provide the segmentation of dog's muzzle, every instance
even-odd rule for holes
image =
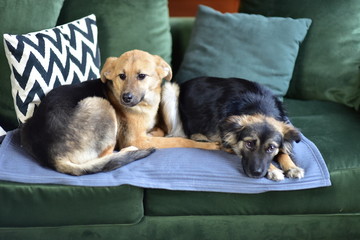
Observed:
[[[121,102],[124,106],[131,107],[135,106],[136,105],[142,101],[144,97],[139,98],[135,96],[131,93],[130,92],[126,92],[121,95]]]
[[[127,104],[131,103],[134,97],[131,93],[124,93],[122,96],[122,101],[126,104]]]
[[[267,172],[267,168],[266,170],[259,168],[251,170],[246,170],[244,169],[245,172],[248,177],[255,178],[261,178],[265,176]]]
[[[257,161],[253,159],[252,160],[244,159],[244,157],[242,162],[243,164],[243,169],[245,173],[248,177],[255,178],[260,178],[264,177],[267,173],[270,163],[270,162],[265,161],[261,160]]]

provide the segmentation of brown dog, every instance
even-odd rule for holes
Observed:
[[[107,96],[115,110],[117,116],[118,130],[118,144],[120,148],[131,146],[135,146],[142,149],[151,147],[160,148],[175,148],[179,147],[194,148],[199,148],[213,150],[219,149],[218,143],[206,143],[193,141],[185,138],[177,137],[171,138],[157,137],[157,135],[163,135],[154,133],[154,128],[158,122],[159,114],[159,106],[161,99],[161,85],[163,79],[170,81],[172,77],[172,72],[171,68],[161,57],[138,50],[134,50],[125,53],[118,58],[108,58],[101,72],[101,80],[107,85]]]
[[[101,79],[94,80],[72,85],[65,85],[54,89],[45,96],[35,113],[22,127],[21,133],[23,146],[42,163],[60,172],[75,175],[79,175],[104,171],[110,171],[138,159],[145,157],[153,152],[154,148],[188,147],[210,149],[218,149],[218,143],[202,143],[179,137],[175,138],[155,137],[163,136],[163,132],[155,128],[159,118],[158,112],[161,95],[161,87],[162,79],[170,80],[172,75],[170,66],[161,58],[139,50],[134,50],[125,53],[118,58],[108,58],[101,73]],[[117,153],[112,153],[116,149],[123,149]]]

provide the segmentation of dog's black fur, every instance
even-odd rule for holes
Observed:
[[[189,136],[195,133],[200,133],[205,134],[211,133],[216,134],[219,122],[229,116],[246,114],[251,115],[259,113],[273,117],[278,120],[286,122],[287,118],[281,103],[272,93],[270,90],[259,84],[247,80],[236,78],[230,78],[226,79],[211,77],[204,78],[196,78],[188,81],[180,85],[179,106],[180,114],[185,134]]]
[[[108,116],[107,109],[99,109],[93,112],[85,107],[81,108],[78,103],[83,100],[93,98],[95,102],[102,99],[106,100],[105,84],[99,79],[97,79],[76,84],[59,86],[51,91],[43,98],[41,103],[35,111],[32,117],[27,120],[21,127],[21,142],[24,148],[38,160],[44,166],[57,170],[56,165],[56,160],[72,152],[78,148],[85,153],[94,150],[101,152],[103,148],[102,144],[110,133],[113,132],[116,126],[115,120]],[[103,171],[111,171],[135,160],[145,157],[154,151],[154,149],[143,150],[131,151],[122,153],[120,152],[103,158],[109,160],[91,164],[91,166],[86,166],[79,163],[77,169],[62,172],[74,175],[88,174]],[[76,117],[81,112],[85,112],[89,117],[82,118]],[[88,150],[84,149],[84,145],[88,144]],[[116,140],[114,135],[114,142]]]
[[[190,80],[180,85],[179,104],[179,110],[184,132],[190,138],[196,139],[196,135],[203,135],[208,139],[212,141],[221,141],[224,148],[230,148],[241,158],[244,170],[248,176],[257,178],[265,176],[269,168],[271,162],[277,153],[291,154],[292,141],[300,142],[300,132],[289,124],[287,124],[288,120],[281,102],[274,96],[270,90],[259,84],[244,79],[232,78],[225,79],[212,77],[202,77]],[[249,141],[245,138],[251,138],[254,140]],[[249,116],[245,121],[243,116]],[[261,143],[256,143],[255,137]],[[256,148],[256,144],[261,145]]]
[[[74,112],[75,108],[80,101],[86,98],[95,96],[98,97],[105,98],[104,84],[98,79],[77,84],[60,86],[51,91],[43,98],[41,103],[35,111],[34,115],[25,122],[27,123],[22,126],[22,141],[24,144],[31,143],[31,151],[45,166],[50,167],[54,166],[50,151],[54,151],[50,146],[61,140],[63,134],[67,132],[66,129],[70,120],[69,116]],[[56,149],[61,152],[65,152],[69,149]],[[66,147],[64,144],[62,147]]]

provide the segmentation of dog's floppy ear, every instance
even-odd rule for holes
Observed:
[[[301,134],[299,130],[291,125],[287,124],[284,124],[283,128],[284,140],[288,142],[292,142],[295,141],[297,143],[301,141]]]
[[[231,146],[237,143],[239,139],[239,135],[244,127],[242,123],[242,121],[241,117],[237,116],[231,116],[219,122],[219,127],[221,139],[223,146],[227,148],[231,148]]]
[[[115,78],[115,74],[114,71],[116,60],[119,58],[115,57],[111,57],[107,58],[105,63],[101,71],[101,80],[104,84],[107,80]]]
[[[172,70],[169,64],[162,58],[160,56],[154,55],[154,56],[156,59],[157,64],[157,68],[156,70],[158,74],[161,79],[165,78],[165,80],[170,81],[172,78]]]

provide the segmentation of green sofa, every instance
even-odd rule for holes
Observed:
[[[113,187],[87,187],[0,182],[0,240],[22,239],[50,240],[61,239],[269,239],[360,239],[360,112],[360,77],[358,68],[360,64],[360,25],[358,21],[360,14],[360,2],[356,0],[345,1],[331,0],[327,1],[315,0],[242,0],[240,11],[271,16],[312,18],[313,22],[307,37],[301,46],[290,87],[284,102],[292,123],[302,130],[303,134],[316,144],[323,156],[330,172],[332,186],[328,187],[295,191],[267,192],[259,194],[239,194],[208,192],[172,191],[160,189],[145,189],[128,185]],[[115,49],[111,38],[129,36],[126,32],[136,28],[136,24],[125,29],[118,27],[120,35],[112,30],[103,35],[99,27],[107,28],[106,24],[117,24],[103,20],[112,10],[117,11],[112,4],[117,1],[117,7],[134,7],[131,1],[120,0],[116,1],[72,0],[58,1],[58,5],[47,6],[57,1],[41,1],[0,0],[1,6],[7,8],[6,16],[2,13],[2,21],[8,21],[5,17],[16,19],[17,14],[8,11],[20,9],[21,4],[33,4],[33,8],[23,9],[24,16],[38,14],[38,18],[57,18],[52,21],[33,20],[27,24],[19,20],[16,25],[23,23],[24,27],[14,28],[14,33],[25,33],[55,26],[85,15],[88,7],[94,5],[95,14],[98,18],[100,48],[102,52],[102,64],[105,57],[120,54],[123,49]],[[165,21],[171,31],[172,45],[156,45],[154,49],[145,49],[161,55],[168,60],[172,59],[173,71],[177,72],[186,51],[194,22],[194,18],[171,18]],[[1,125],[6,131],[17,127],[11,107],[11,100],[4,100],[11,88],[9,83],[1,89]],[[157,11],[167,2],[157,0],[150,4],[158,4],[155,9],[147,8],[148,12]],[[7,62],[0,62],[2,71],[9,72]],[[100,9],[101,5],[108,5],[107,9]],[[143,18],[144,25],[150,20]],[[142,15],[138,14],[134,21]],[[151,0],[141,0],[146,3]]]

